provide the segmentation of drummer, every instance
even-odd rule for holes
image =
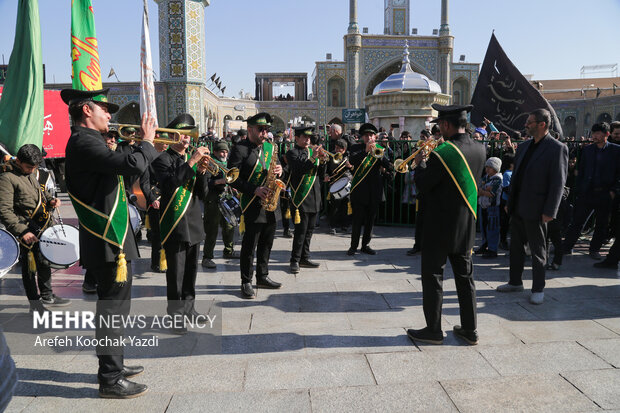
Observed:
[[[226,180],[221,169],[218,174],[211,177],[208,183],[209,190],[205,198],[204,205],[204,212],[203,221],[205,233],[205,240],[204,244],[202,266],[209,269],[213,269],[217,267],[213,260],[214,256],[214,250],[218,233],[218,229],[222,227],[222,237],[224,245],[223,257],[229,259],[239,259],[240,257],[238,253],[234,251],[234,231],[235,227],[226,221],[219,208],[220,199],[227,188]],[[213,159],[222,167],[226,167],[229,150],[229,146],[224,142],[219,142],[214,145]]]
[[[70,300],[58,297],[53,293],[51,283],[51,270],[48,262],[41,257],[38,237],[49,224],[52,210],[60,206],[60,200],[49,196],[46,191],[42,191],[36,176],[38,166],[42,161],[41,151],[35,144],[25,144],[18,150],[16,158],[9,161],[5,172],[0,175],[0,223],[4,225],[8,231],[20,241],[20,256],[19,261],[21,266],[23,283],[30,306],[31,311],[46,311],[43,305],[58,306],[69,306]]]
[[[334,152],[342,154],[342,161],[336,162],[331,156],[327,163],[324,181],[329,185],[330,189],[335,182],[341,179],[346,179],[351,180],[352,176],[351,172],[353,167],[349,162],[347,157],[345,157],[348,145],[344,139],[337,139],[334,145]],[[338,229],[345,234],[348,230],[351,219],[347,212],[349,199],[348,194],[342,198],[336,199],[331,192],[328,196],[328,205],[329,233],[336,235]]]

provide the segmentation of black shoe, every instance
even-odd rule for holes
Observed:
[[[602,260],[603,258],[599,251],[591,251],[590,250],[589,255],[592,259],[598,260]]]
[[[184,313],[184,317],[185,315],[194,325],[197,321],[197,317],[201,317],[206,320],[206,316],[196,311],[195,308],[192,308],[191,310]]]
[[[548,264],[547,264],[545,268],[546,270],[557,271],[560,269],[560,264],[554,263],[553,262]]]
[[[36,312],[40,314],[43,314],[51,311],[44,307],[40,300],[36,300],[38,301],[30,301],[30,305],[29,312],[32,313]]]
[[[166,271],[160,269],[159,265],[151,265],[151,271],[155,273],[165,273]]]
[[[126,399],[138,397],[146,393],[148,389],[147,385],[140,384],[121,378],[116,383],[109,385],[101,384],[99,388],[99,397],[103,398]]]
[[[483,254],[486,250],[487,252],[487,246],[485,245],[482,246],[474,250],[474,254],[477,255]]]
[[[369,255],[375,255],[378,253],[370,247],[366,245],[361,248],[361,252],[365,253]]]
[[[283,233],[283,236],[286,238],[293,238],[293,236],[290,230],[291,229],[285,229]]]
[[[121,373],[124,379],[125,378],[130,378],[139,375],[144,372],[144,367],[140,366],[123,366]],[[99,378],[98,376],[98,380],[99,384],[101,384]]]
[[[52,296],[46,297],[41,297],[41,303],[47,305],[55,306],[59,307],[66,306],[70,305],[71,301],[72,300],[61,298],[59,297],[54,294],[50,295]]]
[[[503,250],[508,251],[510,250],[510,247],[507,241],[501,241],[499,244],[499,248]]]
[[[312,261],[308,259],[302,259],[299,264],[300,267],[309,268],[319,268],[320,266],[320,264]]]
[[[211,259],[207,258],[203,258],[202,263],[201,262],[202,267],[209,269],[215,269],[217,266],[215,262]]]
[[[606,259],[602,261],[594,264],[592,265],[597,268],[617,269],[618,269],[618,265],[617,261],[615,264],[613,261]]]
[[[431,331],[426,327],[418,330],[410,329],[407,330],[407,335],[411,340],[426,343],[439,345],[443,343],[443,331],[435,332]]]
[[[282,284],[274,281],[272,280],[267,276],[261,278],[257,278],[257,280],[256,285],[263,288],[273,289],[277,289],[281,288]]]
[[[413,256],[420,252],[421,252],[421,248],[417,245],[416,245],[411,249],[406,252],[407,257],[408,256]]]
[[[476,330],[467,330],[456,324],[453,328],[454,335],[460,338],[466,342],[471,345],[477,345],[479,338]]]
[[[496,258],[498,255],[496,251],[489,250],[485,250],[487,251],[483,252],[481,257],[487,259]]]
[[[242,297],[246,299],[254,299],[255,297],[255,293],[252,287],[251,283],[242,283],[241,288]]]
[[[188,331],[187,327],[183,326],[177,326],[175,325],[170,329],[171,333],[178,335],[184,335],[188,333]]]
[[[349,256],[351,256],[355,255],[355,254],[357,250],[356,248],[349,248],[346,254]]]
[[[224,252],[223,256],[226,259],[240,259],[240,255],[238,252],[234,251],[233,251],[229,253]]]
[[[291,262],[290,265],[290,271],[292,274],[296,274],[300,272],[300,265],[296,262]]]
[[[95,284],[91,284],[86,282],[84,282],[82,286],[82,289],[84,293],[89,294],[93,294],[97,292],[97,288]]]

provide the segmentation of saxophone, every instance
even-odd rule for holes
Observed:
[[[262,207],[267,211],[274,212],[277,208],[280,195],[280,191],[286,187],[284,182],[276,177],[274,170],[277,165],[278,146],[274,143],[272,143],[273,147],[273,152],[267,175],[265,186],[269,191],[267,198],[261,200]]]

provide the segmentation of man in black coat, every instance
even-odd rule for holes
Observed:
[[[476,300],[471,251],[474,244],[477,206],[477,192],[476,179],[481,176],[485,160],[485,148],[480,144],[475,142],[465,131],[467,124],[467,114],[473,106],[445,106],[433,104],[440,116],[432,121],[438,123],[443,136],[447,138],[446,143],[432,152],[426,164],[422,165],[423,154],[416,155],[417,166],[414,178],[419,193],[423,195],[426,205],[425,218],[426,224],[423,228],[422,268],[423,306],[427,326],[419,330],[408,329],[407,334],[412,340],[436,344],[443,343],[443,334],[441,324],[441,316],[443,296],[443,275],[446,259],[450,260],[454,275],[460,310],[461,326],[454,326],[454,333],[470,344],[478,344],[478,335],[476,329]]]
[[[549,111],[541,108],[530,113],[525,124],[528,134],[533,138],[519,145],[515,157],[514,170],[511,180],[511,188],[506,212],[511,216],[510,229],[511,238],[510,247],[510,281],[497,287],[498,292],[516,292],[523,291],[522,275],[525,257],[524,245],[528,243],[531,251],[532,265],[532,286],[530,300],[531,304],[543,304],[544,298],[546,251],[546,243],[547,223],[555,219],[564,191],[568,167],[568,149],[566,145],[553,138],[549,133],[551,118]]]
[[[356,144],[350,148],[350,161],[355,168],[350,197],[353,215],[351,242],[347,255],[351,256],[355,254],[359,245],[359,240],[362,226],[364,226],[361,251],[374,256],[377,252],[368,245],[371,240],[372,230],[379,206],[383,196],[384,174],[391,180],[394,176],[394,169],[392,164],[389,160],[385,148],[382,156],[375,156],[375,150],[379,149],[375,142],[377,131],[376,127],[368,122],[359,127],[364,143]]]
[[[118,175],[140,175],[157,154],[152,144],[155,133],[155,120],[146,114],[142,120],[142,134],[144,142],[132,152],[122,153],[108,150],[101,133],[107,132],[111,114],[118,110],[118,106],[107,102],[107,89],[92,91],[66,89],[61,92],[62,100],[69,105],[69,112],[74,125],[66,149],[66,174],[67,188],[80,221],[80,264],[96,278],[98,299],[97,306],[97,319],[129,315],[132,277],[130,260],[138,258],[138,250],[134,234],[127,222],[122,222],[115,233],[119,235],[111,240],[109,233],[100,234],[90,225],[94,215],[105,216],[110,227],[117,228],[109,214],[124,216],[128,214],[123,181]],[[107,398],[129,398],[139,396],[147,391],[147,386],[125,380],[142,372],[144,368],[124,366],[123,346],[101,346],[96,348],[99,361],[98,379],[100,383],[99,396]],[[97,339],[114,339],[123,335],[123,328],[106,328],[99,323],[95,326]],[[123,263],[127,261],[125,274]],[[94,211],[90,216],[88,210]]]
[[[318,161],[320,157],[324,162],[326,155],[320,152],[321,146],[309,147],[313,133],[314,127],[297,127],[295,131],[295,146],[286,153],[286,157],[290,172],[290,178],[291,198],[290,203],[291,213],[294,218],[295,229],[290,262],[290,270],[294,275],[300,271],[300,267],[311,268],[318,268],[319,264],[310,260],[310,244],[313,233],[317,215],[320,211],[321,201],[321,181],[320,177],[324,175],[325,163]]]
[[[167,311],[169,315],[195,317],[199,315],[195,308],[195,287],[200,243],[205,235],[202,224],[202,208],[199,201],[204,199],[208,191],[208,181],[210,176],[201,160],[210,150],[206,147],[198,147],[190,156],[187,152],[190,142],[190,136],[181,134],[180,142],[172,145],[153,162],[153,167],[157,180],[161,186],[160,237],[165,253],[167,265],[166,277],[168,306]],[[196,129],[193,117],[187,113],[178,116],[166,127],[170,129]],[[185,325],[175,325],[172,331],[182,335],[188,331]]]
[[[242,220],[240,224],[240,231],[244,230],[240,254],[241,288],[242,297],[249,299],[255,298],[255,294],[251,284],[253,275],[252,267],[255,250],[257,255],[256,272],[256,283],[258,287],[278,289],[282,285],[270,279],[268,275],[268,263],[275,233],[276,223],[275,214],[262,208],[261,201],[267,198],[269,194],[265,179],[271,163],[271,155],[278,156],[271,149],[277,147],[266,141],[269,130],[271,126],[272,118],[268,113],[259,113],[247,119],[248,129],[248,138],[239,142],[232,149],[228,164],[230,168],[236,167],[240,170],[239,178],[230,185],[241,192]],[[275,176],[282,176],[282,167],[278,163],[274,168]]]

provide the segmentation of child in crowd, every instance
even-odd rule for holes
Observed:
[[[499,209],[502,187],[502,176],[499,172],[501,168],[502,161],[496,157],[491,157],[486,161],[485,168],[485,174],[483,177],[478,190],[478,203],[480,207],[478,213],[483,244],[474,253],[481,254],[483,258],[493,258],[497,257],[500,231],[499,214]]]

